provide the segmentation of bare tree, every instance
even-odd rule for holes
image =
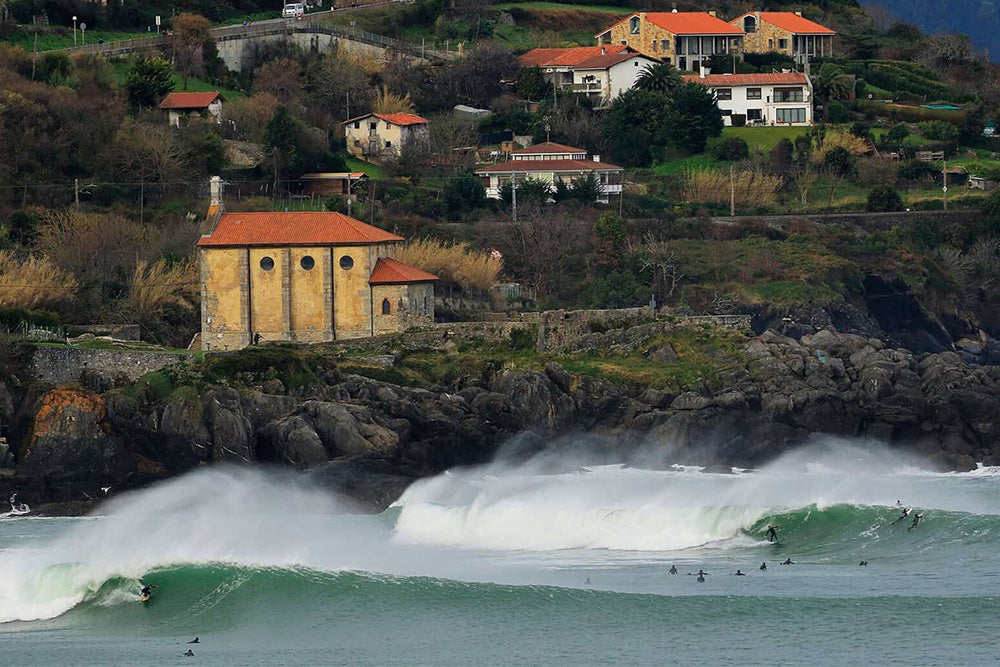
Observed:
[[[188,79],[204,73],[206,51],[214,46],[210,22],[203,16],[191,13],[182,13],[173,20],[173,39],[174,63],[177,70],[182,76],[184,90],[187,90]]]

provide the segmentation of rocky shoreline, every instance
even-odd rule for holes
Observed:
[[[702,387],[680,393],[602,382],[549,363],[540,371],[497,370],[460,377],[446,387],[413,388],[335,370],[323,371],[319,383],[290,396],[279,381],[268,381],[248,392],[216,385],[161,401],[135,401],[114,388],[111,379],[86,371],[78,384],[56,387],[30,384],[16,397],[0,384],[0,418],[10,425],[12,474],[0,475],[0,495],[14,492],[34,506],[48,503],[51,513],[78,513],[103,498],[102,487],[111,487],[111,493],[152,483],[209,464],[273,464],[301,469],[319,484],[355,498],[363,508],[376,511],[390,505],[411,481],[456,466],[489,462],[502,445],[511,456],[528,457],[558,443],[563,450],[585,449],[591,458],[626,462],[640,455],[658,465],[677,464],[754,467],[825,434],[868,443],[882,443],[919,455],[936,469],[966,471],[981,463],[1000,464],[1000,367],[971,365],[957,353],[916,354],[861,336],[822,330],[795,338],[768,331],[747,341],[739,363],[721,372],[719,388]],[[585,438],[559,437],[584,433],[602,436],[597,447]],[[670,350],[653,350],[665,363],[669,363]]]

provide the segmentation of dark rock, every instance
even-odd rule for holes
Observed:
[[[965,454],[956,457],[954,463],[954,468],[956,472],[969,472],[977,469],[977,465],[973,457]]]
[[[377,460],[337,460],[325,464],[309,472],[309,479],[321,486],[351,499],[358,504],[360,508],[372,512],[380,512],[389,507],[416,478],[411,473],[388,462]]]

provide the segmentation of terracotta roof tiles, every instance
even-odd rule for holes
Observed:
[[[736,27],[706,12],[650,12],[645,14],[646,20],[676,35],[724,35],[741,36],[745,34],[742,29]],[[627,21],[640,14],[634,14],[629,17],[613,24],[599,34],[605,34],[614,26]]]
[[[400,237],[340,213],[318,212],[243,212],[239,213],[224,213],[212,233],[201,238],[198,243],[198,247],[229,246],[347,245],[363,245],[403,241]]]
[[[797,72],[787,73],[726,74],[710,74],[702,78],[699,74],[683,75],[683,79],[688,82],[700,83],[706,86],[726,86],[807,84],[805,74]]]
[[[560,172],[604,171],[623,170],[620,166],[609,163],[590,160],[519,160],[478,168],[474,173],[481,174],[493,173]]]
[[[553,153],[562,154],[585,154],[587,150],[553,142],[542,142],[542,143],[515,150],[511,152],[512,155],[537,154],[549,154]]]
[[[426,119],[414,114],[400,112],[396,113],[369,113],[341,122],[344,125],[373,116],[387,122],[402,126],[425,124],[430,122]]]
[[[764,21],[770,23],[777,27],[790,32],[800,34],[807,34],[836,35],[835,31],[822,25],[801,16],[793,12],[760,12],[760,18]],[[750,12],[737,17],[734,21],[741,21],[745,16],[754,14]]]
[[[378,259],[369,280],[370,285],[391,284],[400,284],[435,281],[439,277],[393,259],[384,257]]]
[[[209,92],[175,92],[169,93],[159,105],[160,109],[187,109],[206,108],[218,98],[222,97],[218,91],[213,91]]]
[[[518,58],[518,64],[522,67],[538,66],[543,67],[574,66],[588,59],[602,55],[602,46],[587,46],[585,47],[559,48],[537,48],[529,51]],[[603,47],[605,54],[616,54],[631,51],[627,45],[607,45]]]

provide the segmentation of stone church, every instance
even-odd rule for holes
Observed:
[[[283,341],[313,343],[403,331],[412,326],[434,321],[434,282],[438,277],[394,260],[395,248],[405,239],[337,212],[224,212],[221,207],[221,180],[212,178],[212,198],[207,226],[212,230],[198,241],[202,297],[202,349],[207,350],[235,350],[256,342]]]

